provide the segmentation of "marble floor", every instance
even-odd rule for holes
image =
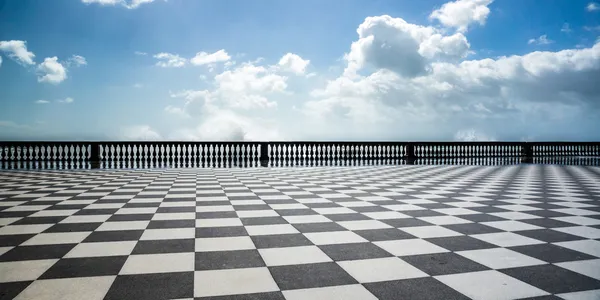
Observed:
[[[0,171],[0,299],[294,299],[600,299],[600,167],[537,165],[514,165],[510,166],[396,166],[285,168],[37,171],[15,170]]]

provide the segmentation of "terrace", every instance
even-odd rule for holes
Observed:
[[[378,299],[521,299],[547,296],[551,299],[600,299],[600,143],[563,143],[481,142],[473,143],[405,142],[0,142],[0,265],[0,299],[193,299]]]

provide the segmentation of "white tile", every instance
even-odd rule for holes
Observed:
[[[18,295],[14,300],[24,300],[28,299],[47,300],[59,299],[64,300],[78,300],[82,299],[91,300],[102,300],[105,296],[113,282],[116,276],[102,276],[100,277],[90,277],[55,279],[39,280],[34,282]]]
[[[504,248],[493,248],[489,249],[462,251],[455,252],[458,254],[493,269],[498,269],[529,266],[545,264],[547,263],[541,260]]]
[[[280,215],[275,211],[273,210],[242,210],[240,211],[236,211],[238,217],[243,218],[248,218],[267,217],[276,217]]]
[[[433,209],[433,211],[447,215],[452,215],[456,216],[458,215],[462,215],[479,214],[479,212],[471,210],[466,208],[459,207],[457,208],[449,208],[437,209]]]
[[[579,216],[598,215],[600,214],[600,212],[589,210],[577,208],[565,208],[563,209],[550,209],[553,211],[559,212],[561,213]]]
[[[418,226],[416,227],[403,227],[399,229],[412,235],[421,238],[429,238],[446,237],[459,236],[464,234],[446,228],[441,226]]]
[[[554,244],[558,246],[564,247],[569,249],[581,252],[598,257],[600,257],[600,241],[592,240],[577,240],[579,241],[558,242]]]
[[[49,205],[21,205],[19,206],[15,206],[2,210],[5,212],[15,212],[34,211],[41,211],[51,206]]]
[[[515,205],[500,205],[495,207],[499,208],[514,211],[527,211],[540,210],[540,209],[535,207],[523,205],[513,204]]]
[[[395,211],[408,211],[421,210],[425,210],[425,208],[416,205],[408,204],[395,204],[391,205],[384,205],[381,207]]]
[[[600,229],[592,228],[594,227],[578,226],[574,226],[572,227],[568,227],[552,228],[552,231],[553,230],[574,235],[590,239],[599,239],[600,237]]]
[[[535,219],[542,218],[542,217],[521,212],[500,212],[496,213],[490,213],[490,215],[496,216],[502,218],[512,220]]]
[[[156,207],[141,207],[139,208],[122,208],[118,210],[115,214],[117,215],[126,214],[155,214],[158,208]]]
[[[398,240],[384,241],[373,242],[374,244],[395,256],[404,256],[424,254],[428,254],[448,252],[450,251],[448,250],[424,240],[420,239],[406,239],[402,240]]]
[[[195,201],[172,201],[168,202],[162,202],[159,207],[195,207],[196,205]]]
[[[79,211],[80,210],[45,210],[43,211],[39,211],[29,216],[32,217],[43,217],[62,216],[70,216]]]
[[[15,247],[0,247],[0,256],[7,252],[13,248]]]
[[[61,223],[95,223],[104,222],[109,219],[112,215],[72,215],[68,217],[59,222]]]
[[[322,215],[293,215],[291,216],[285,216],[283,217],[288,223],[293,224],[314,223],[319,223],[332,222],[331,220],[326,217]]]
[[[276,224],[274,225],[254,225],[245,227],[247,231],[250,236],[269,235],[277,235],[284,234],[299,233],[296,228],[289,224]]]
[[[304,233],[305,237],[309,239],[313,244],[318,245],[343,244],[368,242],[367,240],[355,233],[350,231],[335,231],[331,232],[320,232]]]
[[[5,226],[15,222],[23,218],[18,217],[16,218],[0,218],[0,226]]]
[[[152,220],[193,220],[196,218],[196,214],[193,212],[180,212],[176,213],[157,213],[153,215]]]
[[[339,214],[350,214],[355,213],[357,212],[353,210],[345,207],[329,207],[325,208],[314,208],[313,210],[322,215]]]
[[[119,273],[120,275],[135,274],[163,273],[176,272],[194,271],[195,261],[195,254],[190,252],[191,253],[179,253],[157,254],[135,255],[130,255]]]
[[[588,217],[580,216],[567,216],[563,217],[556,217],[551,219],[553,219],[564,222],[572,223],[573,224],[585,226],[589,226],[600,225],[600,219],[596,219]]]
[[[590,259],[592,260],[570,261],[572,262],[555,263],[555,265],[590,277],[600,280],[600,259]]]
[[[188,239],[195,238],[195,228],[166,228],[164,229],[146,229],[141,236],[140,240],[161,240],[182,239]]]
[[[256,249],[255,245],[249,236],[240,236],[236,237],[225,237],[203,238],[195,238],[195,251],[198,252],[225,251],[238,250],[243,250]]]
[[[0,282],[5,282],[28,281],[35,280],[45,272],[53,265],[59,260],[57,259],[50,259],[46,260],[32,260],[9,262],[0,262]]]
[[[549,293],[509,276],[494,270],[448,275],[436,276],[435,278],[445,284],[472,299],[477,300],[505,300],[532,297],[548,295]]]
[[[298,247],[288,247],[264,249],[260,249],[258,250],[266,265],[269,266],[296,265],[303,264],[329,262],[333,261],[322,250],[315,246],[300,246]]]
[[[596,300],[600,299],[600,289],[595,289],[597,290],[592,290],[577,292],[558,294],[555,295],[559,297],[566,300]]]
[[[212,206],[196,206],[196,212],[217,212],[234,211],[234,207],[231,205],[214,205]]]
[[[366,202],[375,201],[373,202],[381,201],[385,201],[392,200],[391,198],[382,196],[364,196],[362,197],[356,197],[356,199],[363,201],[368,201]]]
[[[40,233],[41,232],[53,226],[53,224],[27,224],[25,225],[8,225],[0,228],[0,235],[26,234]]]
[[[236,218],[216,218],[214,219],[196,219],[196,227],[200,228],[203,227],[222,227],[237,226],[241,226],[243,225],[240,219]]]
[[[28,246],[26,245],[42,245],[61,244],[65,244],[78,243],[84,240],[91,232],[60,232],[58,233],[43,233],[36,235],[20,245]]]
[[[265,205],[266,203],[262,200],[231,200],[230,203],[235,206],[236,205]]]
[[[364,215],[368,217],[377,220],[379,220],[396,219],[411,218],[410,216],[401,213],[396,211],[384,211],[380,212],[376,212],[362,213]]]
[[[94,257],[111,256],[130,255],[137,242],[135,241],[115,241],[113,242],[101,242],[85,243],[81,243],[76,246],[69,252],[64,256],[65,258],[84,257]]]
[[[96,230],[97,231],[111,231],[132,230],[141,230],[146,228],[149,223],[149,221],[117,221],[115,222],[106,222],[100,225]]]
[[[288,204],[271,204],[269,205],[272,209],[277,210],[282,210],[301,209],[308,209],[308,207],[300,203],[292,203]]]
[[[196,271],[194,274],[194,297],[204,297],[230,295],[260,293],[279,291],[278,287],[267,268],[247,268],[243,269],[214,270],[208,271]]]
[[[345,228],[349,230],[361,230],[378,229],[393,228],[393,227],[380,221],[376,220],[359,220],[355,221],[344,221],[336,222],[340,225]]]
[[[298,300],[315,299],[358,300],[376,300],[378,299],[363,286],[359,284],[355,285],[349,285],[325,287],[305,289],[287,290],[282,292],[286,300]]]
[[[499,229],[506,231],[519,231],[530,230],[543,229],[543,227],[541,227],[533,225],[518,221],[511,220],[507,220],[505,221],[499,221],[483,222],[479,223],[481,224]]]
[[[411,265],[399,258],[395,257],[390,257],[388,258],[366,259],[362,260],[344,261],[337,262],[340,266],[360,283],[364,283],[386,281],[423,277],[427,277],[427,274]]]
[[[437,225],[444,225],[461,224],[472,223],[471,221],[463,219],[458,217],[452,216],[432,216],[430,217],[421,217],[417,219],[419,219],[432,224]]]
[[[85,209],[118,209],[125,205],[125,203],[100,203],[96,202],[85,207]]]
[[[501,232],[497,233],[480,234],[472,235],[470,236],[481,240],[498,246],[505,247],[519,246],[528,245],[539,244],[543,244],[544,242],[510,232]]]

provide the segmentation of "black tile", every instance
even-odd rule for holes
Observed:
[[[117,209],[82,209],[77,212],[73,215],[112,215],[119,210]]]
[[[225,251],[199,252],[195,253],[195,271],[204,270],[211,270],[226,269],[241,268],[264,267],[265,263],[257,250],[238,250],[234,251]]]
[[[194,298],[200,300],[285,300],[285,298],[281,292],[269,292],[267,293],[258,293],[250,294],[232,295],[222,296],[206,297]]]
[[[366,259],[370,259],[388,257],[393,256],[386,251],[378,247],[371,243],[353,243],[349,244],[322,245],[318,247],[335,261],[353,260]]]
[[[67,278],[76,277],[102,276],[117,275],[127,259],[127,256],[111,256],[109,257],[77,258],[68,258],[62,259],[57,262],[40,277],[40,279]]]
[[[160,202],[141,203],[131,203],[129,202],[122,207],[123,208],[152,208],[159,207],[160,203]],[[139,199],[139,197],[136,197],[136,199]]]
[[[351,284],[355,284],[358,282],[338,265],[334,262],[328,263],[308,264],[284,266],[268,267],[275,281],[281,290],[285,290],[309,288],[343,285]]]
[[[462,273],[488,270],[490,269],[480,264],[454,253],[437,253],[435,254],[429,254],[409,256],[403,256],[402,259],[412,265],[430,275],[433,276]]]
[[[383,229],[379,229],[361,230],[354,231],[354,232],[367,240],[371,242],[378,241],[395,240],[406,239],[412,239],[416,238],[416,237],[406,232],[400,230],[396,228],[387,228]]]
[[[75,244],[57,244],[53,245],[46,245],[24,246],[19,246],[12,249],[0,256],[0,261],[4,262],[11,261],[33,260],[50,259],[62,258],[66,254],[73,248],[77,245]]]
[[[20,234],[16,235],[0,235],[0,247],[5,247],[16,246],[26,241],[36,235],[37,234]]]
[[[396,299],[426,300],[433,299],[458,300],[468,300],[469,298],[431,277],[424,278],[410,279],[404,280],[380,282],[363,284],[371,293],[381,300]]]
[[[347,221],[364,220],[372,220],[372,219],[362,214],[358,213],[350,213],[348,214],[331,214],[325,215],[326,217],[335,222]]]
[[[197,212],[196,215],[196,219],[201,219],[220,218],[237,218],[237,213],[234,211],[224,211],[222,212]]]
[[[431,226],[431,224],[422,220],[417,219],[413,218],[407,218],[405,219],[394,219],[380,220],[380,221],[389,225],[396,228],[408,227],[427,226]],[[405,211],[400,212],[404,214]]]
[[[14,211],[8,212],[4,211],[0,211],[0,218],[19,218],[26,217],[35,213],[37,212],[35,211]],[[5,208],[8,209],[8,207]]]
[[[502,230],[489,226],[477,223],[466,223],[464,224],[458,224],[444,225],[443,227],[456,231],[460,233],[468,235],[479,234],[493,233],[502,232]]]
[[[556,266],[548,264],[549,265],[543,265],[517,268],[505,269],[499,271],[550,293],[555,294],[575,292],[579,291],[599,289],[600,287],[600,281]]]
[[[513,250],[532,257],[551,263],[557,263],[571,261],[593,259],[598,258],[590,255],[589,255],[576,251],[551,244],[540,244],[538,245],[529,245],[512,247],[508,248]]]
[[[160,207],[157,209],[157,213],[177,213],[192,212],[196,212],[196,207],[192,206],[193,207]]]
[[[554,228],[567,227],[574,226],[574,224],[561,221],[549,218],[540,218],[536,219],[531,219],[519,220],[522,222],[542,227],[549,228]]]
[[[17,296],[19,294],[25,289],[33,282],[31,281],[21,281],[17,282],[0,282],[0,300],[6,300],[15,299]]]
[[[291,247],[299,246],[314,245],[302,234],[285,234],[281,235],[270,235],[252,236],[251,238],[257,248],[261,249],[264,248],[268,248]]]
[[[169,253],[194,252],[195,248],[195,239],[174,239],[172,240],[144,240],[138,241],[131,254],[146,254]]]
[[[247,226],[256,225],[262,225],[283,224],[288,224],[288,223],[284,218],[277,216],[273,216],[275,217],[266,217],[244,218],[240,218],[241,221],[243,225]]]
[[[446,216],[445,214],[441,213],[431,210],[411,210],[409,211],[401,211],[401,213],[402,213],[415,218],[420,217],[442,216]]]
[[[491,213],[508,212],[511,210],[508,210],[500,208],[493,206],[483,206],[481,207],[473,207],[467,208],[470,210],[486,214]],[[498,202],[498,205],[508,205],[509,203]]]
[[[380,212],[385,212],[390,211],[392,210],[379,206],[366,206],[364,207],[352,207],[351,209],[359,213]]]
[[[194,272],[180,272],[176,273],[164,273],[150,274],[128,275],[118,275],[110,288],[104,299],[109,300],[136,299],[152,300],[173,299],[193,298],[194,292]]]
[[[533,230],[519,231],[518,234],[521,235],[532,238],[542,241],[551,243],[578,240],[582,240],[586,238],[584,238],[566,233],[561,232],[550,229],[536,229],[538,230]],[[520,220],[523,221],[525,220]]]
[[[67,217],[68,216],[59,216],[55,217],[26,217],[17,221],[13,223],[10,224],[12,225],[17,225],[38,224],[54,224],[58,223]]]
[[[558,217],[571,216],[571,215],[559,212],[548,210],[536,210],[534,211],[528,211],[524,212],[526,213],[537,216],[549,218]],[[559,207],[563,209],[567,207]]]
[[[432,203],[430,204],[418,204],[418,206],[428,209],[441,209],[452,208],[456,208],[455,206],[439,203]],[[429,200],[436,201],[441,200],[439,199],[431,199]],[[455,202],[457,201],[453,199],[452,201]]]
[[[89,205],[87,204],[61,204],[59,205],[55,205],[47,208],[44,210],[78,210],[83,209]]]
[[[147,229],[154,229],[175,228],[195,228],[195,220],[154,220],[149,222]]]
[[[323,223],[314,223],[296,224],[292,224],[298,231],[302,233],[319,232],[342,231],[346,231],[347,229],[336,223],[332,222],[327,222]]]
[[[120,214],[118,215],[112,215],[107,221],[113,222],[122,221],[144,221],[151,220],[154,215],[155,214]]]
[[[451,251],[458,251],[473,250],[494,248],[498,246],[474,238],[469,236],[455,236],[451,237],[430,238],[425,240]]]
[[[93,232],[88,236],[86,238],[83,242],[96,242],[119,241],[128,241],[139,240],[144,231],[145,230],[124,230],[120,231],[99,231]]]
[[[259,205],[234,205],[234,206],[235,211],[239,211],[258,210],[271,210],[270,206],[266,204],[261,204]],[[230,205],[229,201],[226,205]]]
[[[311,209],[307,208],[305,209],[281,209],[275,210],[279,215],[284,216],[288,216],[307,215],[316,215],[317,213]],[[271,210],[270,206],[268,209]],[[237,211],[237,206],[236,209]]]
[[[219,237],[225,237],[244,236],[248,236],[246,229],[242,226],[232,226],[230,227],[210,227],[196,228],[195,236],[196,238]]]
[[[337,207],[341,207],[340,205],[333,202],[330,202],[326,203],[305,203],[304,205],[312,209],[319,208],[328,208]]]
[[[560,298],[556,296],[552,295],[548,295],[544,296],[535,297],[523,298],[518,299],[520,300],[565,300],[562,298]]]
[[[44,233],[70,232],[90,232],[96,230],[100,225],[101,227],[102,223],[63,223],[59,224],[56,224],[44,231]]]

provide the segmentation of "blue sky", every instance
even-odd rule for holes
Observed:
[[[185,0],[0,0],[0,139],[81,140],[161,139],[167,140],[477,140],[600,140],[600,43],[600,4],[589,1],[537,0],[518,1],[506,0],[411,1],[399,0],[316,0],[294,1],[264,0],[249,1]]]

